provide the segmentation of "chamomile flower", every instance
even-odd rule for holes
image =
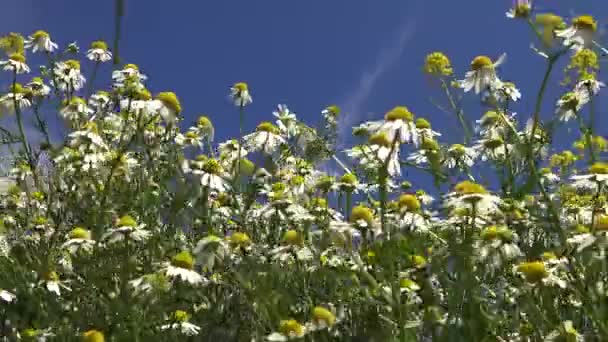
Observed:
[[[598,95],[602,87],[606,87],[604,83],[593,78],[589,78],[578,81],[575,86],[574,92],[581,94],[580,97],[585,98],[590,98]]]
[[[14,72],[17,74],[29,73],[31,68],[26,64],[26,60],[24,55],[18,53],[10,54],[9,59],[0,61],[0,66],[3,66],[3,70],[8,71]]]
[[[56,64],[53,72],[55,76],[55,81],[58,88],[63,91],[71,91],[69,92],[77,91],[83,88],[86,80],[84,76],[81,73],[81,66],[79,61],[75,60],[67,60]]]
[[[503,103],[507,101],[516,102],[520,100],[522,96],[521,93],[514,83],[510,82],[505,82],[498,80],[492,84],[489,91],[492,95],[499,103]]]
[[[596,245],[603,249],[605,249],[608,245],[608,215],[604,214],[605,215],[596,215],[592,220],[594,225],[590,230],[586,232],[582,232],[575,235],[568,239],[567,242],[577,247],[577,251],[579,252],[591,246]]]
[[[285,139],[280,134],[280,130],[276,126],[269,122],[262,122],[257,126],[256,131],[243,137],[247,149],[251,151],[262,151],[267,154],[272,154],[277,151],[280,146],[285,143]]]
[[[386,167],[387,171],[389,175],[395,177],[401,175],[401,167],[399,157],[399,143],[395,141],[390,141],[388,137],[385,133],[378,133],[370,137],[369,142],[368,149],[373,159],[372,163],[383,168]],[[367,152],[363,151],[364,155],[361,161],[366,160],[370,157]]]
[[[91,47],[87,52],[87,58],[92,61],[99,62],[106,62],[112,59],[112,53],[108,49],[107,42],[99,40],[101,41],[95,41],[91,43]]]
[[[206,116],[200,116],[197,121],[195,129],[197,133],[202,137],[200,138],[205,138],[209,141],[213,141],[214,139],[214,134],[215,132],[214,127],[210,119]],[[245,155],[240,155],[243,156]]]
[[[162,271],[168,277],[171,279],[179,279],[184,282],[194,285],[200,285],[206,282],[205,278],[197,272],[193,270],[194,264],[194,260],[191,254],[187,251],[182,251],[173,257],[170,263],[166,263]]]
[[[54,271],[50,271],[43,274],[41,278],[41,284],[44,285],[47,290],[57,295],[57,296],[61,296],[61,288],[68,291],[72,290],[61,282],[58,274]]]
[[[475,208],[475,213],[482,215],[487,215],[499,211],[499,205],[501,201],[500,197],[490,194],[482,185],[469,181],[463,181],[454,186],[453,192],[452,192],[447,195],[444,204],[447,207],[452,209],[465,208]]]
[[[418,133],[414,119],[414,114],[412,114],[406,106],[397,106],[385,114],[384,122],[378,127],[378,132],[386,134],[388,138],[392,140],[395,139],[400,143],[411,143],[418,144]]]
[[[104,334],[100,331],[93,329],[91,330],[85,331],[82,335],[82,341],[85,342],[105,342],[105,338]]]
[[[480,94],[480,92],[489,88],[498,80],[496,73],[496,68],[505,62],[506,54],[502,54],[494,63],[489,56],[476,56],[471,63],[471,70],[465,74],[465,78],[460,83],[466,93],[474,88],[475,94]]]
[[[333,328],[339,321],[334,307],[331,305],[329,309],[323,306],[316,306],[312,309],[311,320],[306,326],[308,331],[313,331],[329,329]]]
[[[474,162],[478,155],[478,153],[476,149],[459,144],[453,144],[448,148],[447,153],[447,157],[444,162],[448,168],[469,168],[473,166]]]
[[[525,19],[529,17],[532,9],[532,0],[514,0],[514,5],[506,14],[507,17],[512,19],[519,18]]]
[[[593,17],[589,15],[584,15],[575,18],[572,22],[571,26],[562,30],[556,31],[556,36],[563,39],[563,45],[571,48],[576,51],[589,46],[590,45],[597,30],[597,23]]]
[[[250,94],[248,84],[243,82],[238,82],[233,85],[230,89],[230,98],[236,107],[244,107],[253,102],[252,98]]]
[[[149,293],[153,291],[160,292],[165,292],[169,290],[171,286],[169,280],[165,274],[161,272],[156,273],[147,274],[133,280],[129,281],[130,286],[134,287],[135,294],[144,294]]]
[[[199,334],[201,328],[198,326],[189,322],[190,315],[186,312],[181,310],[177,310],[172,314],[170,319],[171,323],[163,325],[159,328],[162,330],[171,330],[178,331],[182,334],[188,336],[195,336]]]
[[[95,241],[91,239],[91,232],[81,227],[75,227],[69,234],[69,240],[64,243],[61,247],[67,249],[71,253],[75,253],[80,250],[86,251],[90,251],[95,245]]]
[[[149,101],[148,109],[152,112],[156,112],[168,123],[175,123],[179,117],[182,110],[181,104],[175,93],[171,92],[160,92],[156,97],[154,101]]]
[[[293,319],[283,320],[279,323],[279,327],[278,331],[271,334],[266,337],[266,340],[272,342],[282,342],[290,340],[297,339],[304,337],[307,332],[306,326]]]
[[[477,251],[477,258],[479,262],[483,264],[492,272],[499,270],[504,264],[513,260],[523,255],[517,244],[517,235],[505,226],[499,226],[493,225],[486,228],[480,232],[479,238],[475,244],[475,251]]]
[[[225,192],[229,189],[229,185],[227,181],[224,177],[224,172],[223,168],[218,160],[201,155],[196,160],[191,163],[191,173],[200,177],[201,185],[208,187],[209,189],[221,192]]]
[[[283,104],[279,104],[273,114],[277,119],[276,123],[280,130],[282,134],[289,138],[295,136],[297,133],[297,122],[295,113],[291,112],[287,106]]]
[[[557,107],[555,112],[561,122],[562,121],[566,122],[575,118],[577,114],[586,103],[589,102],[589,96],[587,92],[579,92],[569,92],[561,96],[559,100],[557,101],[556,106]]]
[[[557,286],[563,289],[568,286],[563,273],[567,268],[567,259],[560,259],[551,253],[545,253],[542,260],[523,262],[514,266],[514,271],[525,279],[530,285],[542,284],[548,286]]]
[[[51,332],[51,328],[44,329],[40,329],[28,328],[18,333],[18,339],[27,341],[46,342],[50,338],[55,336],[55,334]]]
[[[51,40],[50,36],[47,32],[42,30],[38,30],[28,37],[24,42],[25,43],[24,47],[27,49],[31,49],[35,53],[39,50],[42,52],[53,52],[59,46]]]
[[[130,215],[125,215],[120,218],[116,223],[116,228],[111,229],[106,233],[102,236],[102,240],[106,240],[111,243],[122,241],[127,238],[134,241],[142,241],[148,238],[151,234],[150,232],[144,229],[145,224],[138,224],[136,220]]]
[[[175,138],[175,143],[180,146],[190,146],[199,147],[199,149],[202,145],[202,139],[199,135],[196,130],[191,130],[185,133],[186,134],[178,133]]]
[[[7,303],[11,303],[16,300],[16,295],[6,290],[2,289],[0,289],[0,299]]]
[[[126,87],[132,87],[136,89],[145,88],[143,83],[147,78],[147,76],[141,73],[138,66],[134,64],[127,64],[120,70],[116,70],[112,72],[113,87],[120,89]]]
[[[587,174],[575,175],[571,177],[572,182],[571,185],[577,189],[581,189],[583,190],[587,189],[595,191],[599,187],[608,185],[608,163],[602,162],[596,162],[590,166]]]
[[[88,106],[85,100],[79,97],[74,96],[70,99],[63,102],[63,107],[59,111],[60,115],[66,120],[72,122],[78,122],[85,119],[90,115],[93,114],[93,110]]]
[[[551,342],[565,341],[572,342],[584,342],[585,340],[584,336],[577,331],[574,327],[573,322],[569,320],[562,322],[558,328],[552,331],[545,337],[544,341]]]
[[[17,83],[10,86],[9,92],[5,95],[0,97],[0,105],[10,112],[15,112],[15,104],[21,111],[31,106],[30,95],[32,94],[27,89],[23,88],[21,84]]]
[[[50,93],[50,87],[44,83],[43,79],[39,77],[35,77],[28,83],[27,83],[25,87],[30,90],[33,95],[35,96],[44,97],[49,95]]]

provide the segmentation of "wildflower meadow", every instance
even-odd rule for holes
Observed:
[[[57,45],[51,32],[4,33],[1,38],[0,79],[8,86],[0,91],[0,109],[6,126],[0,126],[0,136],[6,172],[0,180],[0,341],[487,341],[608,341],[608,143],[597,120],[606,111],[596,98],[604,91],[599,68],[608,52],[602,45],[599,24],[590,13],[576,16],[539,10],[530,0],[518,0],[497,19],[497,25],[528,26],[530,51],[543,65],[532,78],[538,85],[536,92],[523,94],[500,68],[509,62],[507,55],[449,56],[438,49],[418,58],[425,63],[419,75],[429,80],[441,100],[436,109],[446,111],[459,123],[457,144],[432,127],[431,113],[424,117],[416,113],[417,98],[386,104],[383,116],[358,124],[341,137],[342,117],[350,115],[335,105],[319,108],[316,123],[306,123],[284,103],[264,115],[249,115],[256,98],[256,86],[243,80],[218,85],[231,105],[238,136],[217,142],[212,116],[192,116],[206,108],[184,108],[169,84],[147,88],[153,76],[116,51],[118,45],[104,40]],[[65,133],[61,140],[52,139],[50,122],[60,122]],[[449,59],[471,58],[468,70],[456,70]],[[98,81],[104,65],[114,65],[106,85]],[[528,101],[530,112],[513,113],[511,104]],[[545,95],[551,87],[562,94],[553,99]],[[244,128],[251,121],[259,121],[253,132]]]

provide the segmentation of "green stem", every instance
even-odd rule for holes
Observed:
[[[471,132],[469,127],[464,116],[462,109],[457,107],[452,95],[449,89],[448,85],[443,78],[441,79],[442,87],[445,92],[449,102],[452,109],[456,114],[463,129],[465,136],[464,144],[468,144],[471,139]]]

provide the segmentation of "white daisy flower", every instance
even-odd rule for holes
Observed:
[[[601,88],[606,86],[604,83],[593,78],[583,80],[579,81],[575,86],[574,91],[576,93],[583,93],[580,97],[586,98],[590,98],[590,97],[598,95]]]
[[[197,132],[196,128],[191,128],[189,131],[184,134],[180,133],[177,134],[175,138],[175,143],[180,146],[184,146],[186,145],[190,146],[199,147],[199,149],[202,145],[202,139]]]
[[[500,197],[490,194],[482,185],[469,181],[464,181],[459,183],[454,187],[454,191],[445,196],[444,206],[450,209],[458,209],[462,208],[467,209],[475,208],[476,214],[484,216],[489,214],[493,214],[500,211],[499,206],[502,202]]]
[[[0,299],[8,303],[11,303],[16,300],[16,295],[6,290],[0,289]]]
[[[87,58],[92,61],[99,62],[106,62],[112,59],[112,53],[108,49],[107,45],[105,41],[96,41],[91,44],[91,48],[87,52]]]
[[[305,325],[300,324],[299,322],[293,319],[287,320],[282,320],[279,325],[279,331],[271,334],[266,337],[266,340],[272,342],[281,342],[288,341],[294,339],[299,339],[303,337],[307,332]]]
[[[190,162],[189,172],[200,177],[201,185],[208,187],[212,190],[220,192],[225,192],[231,187],[225,178],[225,174],[223,168],[218,160],[201,155],[195,160]]]
[[[24,330],[17,334],[18,338],[26,341],[30,341],[43,342],[49,341],[49,337],[50,338],[55,336],[55,334],[51,332],[51,328],[43,329],[36,329],[30,328]]]
[[[522,96],[518,88],[516,88],[515,84],[511,82],[504,82],[498,79],[491,86],[489,91],[498,102],[502,103],[508,100],[512,102],[516,102],[520,100]]]
[[[0,98],[0,105],[6,109],[10,112],[15,112],[15,101],[18,107],[21,111],[31,106],[31,102],[28,95],[27,91],[18,83],[14,83],[16,84],[10,86],[10,89],[8,93]]]
[[[591,45],[594,36],[597,29],[597,23],[593,17],[589,15],[583,15],[574,19],[571,26],[565,29],[556,31],[556,36],[563,39],[563,45],[571,48],[576,51],[580,50]]]
[[[169,290],[171,285],[168,281],[168,279],[164,273],[154,273],[150,274],[147,274],[133,280],[129,281],[129,285],[133,287],[136,294],[147,293],[155,290],[158,291],[165,291]]]
[[[68,291],[72,290],[61,282],[57,273],[53,271],[45,273],[41,282],[49,292],[56,294],[57,296],[61,296],[61,288]]]
[[[156,112],[162,117],[165,122],[170,123],[175,123],[179,117],[182,110],[181,104],[175,93],[171,92],[160,92],[153,101],[148,101],[148,107],[147,107],[150,112]]]
[[[262,122],[257,126],[256,131],[243,137],[247,149],[253,151],[262,151],[267,154],[272,154],[277,151],[280,146],[285,143],[285,139],[280,134],[280,130],[276,126],[269,122]]]
[[[396,139],[400,143],[411,143],[418,144],[418,132],[414,120],[414,116],[406,106],[397,106],[385,114],[385,119],[378,129],[378,132],[385,133],[389,139]]]
[[[160,326],[160,330],[173,330],[178,331],[182,334],[189,336],[195,336],[199,334],[201,328],[200,327],[189,322],[190,315],[184,311],[180,310],[176,310],[172,315],[171,319],[172,323]]]
[[[89,98],[88,104],[97,112],[101,111],[108,110],[111,108],[111,103],[112,103],[109,92],[104,91],[97,91],[96,93],[91,95]]]
[[[62,244],[62,248],[67,249],[70,253],[74,254],[80,250],[84,250],[86,252],[90,251],[95,245],[95,241],[91,239],[91,232],[81,227],[75,227],[69,234],[69,240]]]
[[[53,71],[55,76],[55,80],[59,89],[63,91],[77,91],[83,88],[86,80],[84,76],[81,73],[80,62],[76,60],[69,60],[57,63]]]
[[[196,128],[196,132],[202,137],[200,138],[205,138],[209,141],[213,141],[214,139],[214,127],[210,119],[206,116],[200,116],[197,121]]]
[[[475,94],[479,94],[483,90],[485,90],[492,86],[498,79],[496,72],[496,68],[505,62],[506,54],[502,54],[495,63],[487,56],[476,56],[471,63],[471,70],[465,74],[465,79],[460,82],[465,92],[467,92],[474,88]]]
[[[276,111],[273,112],[273,114],[277,119],[276,123],[280,130],[280,132],[288,138],[292,137],[297,135],[297,122],[295,113],[291,112],[287,106],[283,104],[279,104]]]
[[[122,70],[117,70],[113,71],[112,75],[113,85],[114,88],[122,88],[126,86],[132,86],[138,89],[144,88],[143,82],[147,79],[147,76],[141,73],[137,65],[133,64],[126,64]]]
[[[562,121],[566,122],[575,118],[577,114],[586,103],[589,102],[589,97],[588,92],[582,92],[569,92],[563,95],[559,99],[556,104],[557,107],[555,112],[561,122]]]
[[[311,321],[306,324],[307,331],[315,331],[329,329],[333,328],[340,321],[342,317],[339,318],[333,305],[329,305],[329,309],[323,306],[317,306],[313,308],[312,313],[312,317]]]
[[[64,101],[63,106],[59,111],[60,115],[66,120],[73,122],[78,122],[87,118],[95,112],[90,108],[89,108],[85,100],[79,97],[74,96],[69,100]]]
[[[514,4],[512,8],[507,12],[506,13],[506,17],[513,19],[518,18],[523,18],[523,19],[527,18],[530,14],[532,7],[532,1],[530,0],[514,0]]]
[[[552,331],[545,337],[544,341],[549,342],[565,341],[574,342],[584,342],[585,340],[584,336],[577,331],[574,327],[572,321],[568,320],[563,322],[562,322],[558,328]]]
[[[42,52],[52,52],[59,47],[57,44],[51,41],[50,36],[46,31],[38,30],[28,37],[24,42],[25,43],[24,47],[27,49],[31,48],[35,54],[39,49]]]
[[[112,229],[107,232],[102,236],[102,240],[106,240],[111,243],[119,242],[127,238],[134,241],[142,241],[148,238],[152,233],[144,229],[145,224],[138,224],[132,216],[126,215],[121,217],[116,224],[117,227]]]
[[[9,59],[0,61],[0,66],[3,66],[3,70],[7,71],[16,72],[16,74],[30,73],[30,67],[26,64],[26,60],[23,55],[18,53],[14,53],[9,56]]]
[[[194,260],[191,254],[187,251],[183,251],[173,257],[170,263],[166,263],[162,271],[165,275],[171,279],[179,279],[184,282],[194,285],[201,285],[207,282],[205,278],[197,272],[193,270]]]
[[[449,169],[458,167],[462,168],[469,168],[473,166],[474,162],[478,155],[477,150],[471,147],[466,147],[460,144],[454,144],[449,147],[447,153],[447,157],[444,162]]]
[[[247,83],[241,82],[234,84],[230,89],[230,97],[233,102],[235,106],[243,107],[253,102],[252,98],[249,91]]]
[[[48,85],[44,84],[42,78],[38,77],[34,77],[30,82],[26,84],[26,88],[27,88],[31,90],[34,96],[38,96],[43,97],[49,95],[51,89]]]
[[[571,178],[572,182],[571,185],[576,188],[579,189],[596,191],[597,188],[601,186],[605,188],[608,183],[608,163],[601,162],[597,162],[589,167],[589,173],[580,175],[573,175]]]
[[[540,283],[547,286],[557,286],[563,289],[567,287],[567,283],[564,278],[568,268],[568,261],[564,258],[557,258],[553,253],[543,253],[543,260],[524,262],[514,266],[514,272],[522,276],[526,281],[532,285]]]

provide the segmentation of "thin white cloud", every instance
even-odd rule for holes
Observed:
[[[362,111],[367,101],[372,94],[376,85],[383,75],[392,68],[402,55],[408,43],[411,39],[415,31],[416,25],[415,20],[412,15],[397,31],[396,39],[391,44],[380,51],[374,64],[362,74],[355,89],[352,90],[341,103],[342,112],[345,114],[341,116],[339,124],[339,148],[343,145],[345,138],[349,137],[352,125],[357,123],[363,116]]]

